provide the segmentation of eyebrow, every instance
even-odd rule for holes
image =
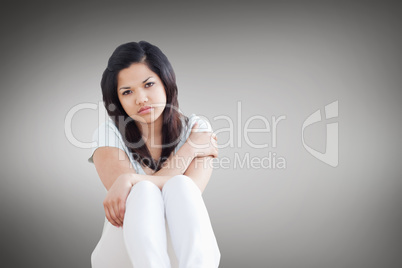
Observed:
[[[128,86],[126,87],[122,87],[118,90],[126,89],[128,89],[132,88]],[[149,77],[142,82],[143,83],[144,83],[151,78],[153,77],[151,76]]]

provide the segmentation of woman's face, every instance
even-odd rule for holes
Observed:
[[[163,83],[157,74],[152,71],[143,63],[134,63],[129,67],[120,71],[117,77],[117,93],[121,104],[127,114],[136,121],[142,123],[146,123],[163,122],[162,114],[166,106],[166,94]],[[152,108],[141,111],[140,109],[143,109],[148,106]]]

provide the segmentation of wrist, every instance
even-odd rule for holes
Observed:
[[[127,182],[132,186],[137,183],[140,180],[137,175],[136,177],[137,174],[131,173],[125,173],[127,174],[122,174],[124,175],[120,177],[125,180]]]

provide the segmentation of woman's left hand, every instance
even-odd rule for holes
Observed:
[[[123,174],[117,178],[109,190],[103,203],[105,211],[105,214],[109,222],[113,225],[120,228],[123,224],[124,216],[125,212],[126,200],[131,189],[134,184],[133,179],[133,174]]]

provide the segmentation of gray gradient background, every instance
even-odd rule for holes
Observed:
[[[107,2],[103,4],[95,2],[85,4],[40,2],[34,4],[10,3],[2,5],[1,28],[1,150],[1,267],[89,267],[91,253],[100,237],[104,216],[102,203],[105,193],[93,165],[87,162],[91,150],[77,148],[68,141],[64,132],[64,121],[69,109],[80,103],[97,103],[101,100],[100,79],[108,58],[117,45],[130,41],[146,40],[160,47],[171,61],[177,76],[180,106],[185,114],[195,113],[208,117],[215,130],[229,126],[223,121],[213,121],[212,117],[225,114],[237,121],[237,102],[242,101],[243,126],[246,119],[257,114],[267,117],[284,115],[288,118],[279,124],[277,148],[254,149],[244,143],[241,147],[220,149],[220,156],[234,158],[234,153],[264,156],[270,151],[286,158],[287,169],[216,169],[206,190],[203,194],[222,253],[221,267],[324,268],[402,267],[402,225],[401,104],[401,10],[399,5],[380,1],[374,2],[304,1],[280,3],[247,1],[243,4],[223,3],[142,4]],[[301,124],[310,114],[335,100],[339,100],[339,167],[333,168],[316,159],[303,148],[301,140]],[[99,119],[96,111],[84,110],[73,117],[73,133],[79,140],[89,142]],[[310,126],[306,133],[306,142],[314,148],[325,151],[325,122]],[[270,134],[254,134],[253,141],[258,144],[271,141]],[[223,144],[229,138],[223,134],[218,141]]]

